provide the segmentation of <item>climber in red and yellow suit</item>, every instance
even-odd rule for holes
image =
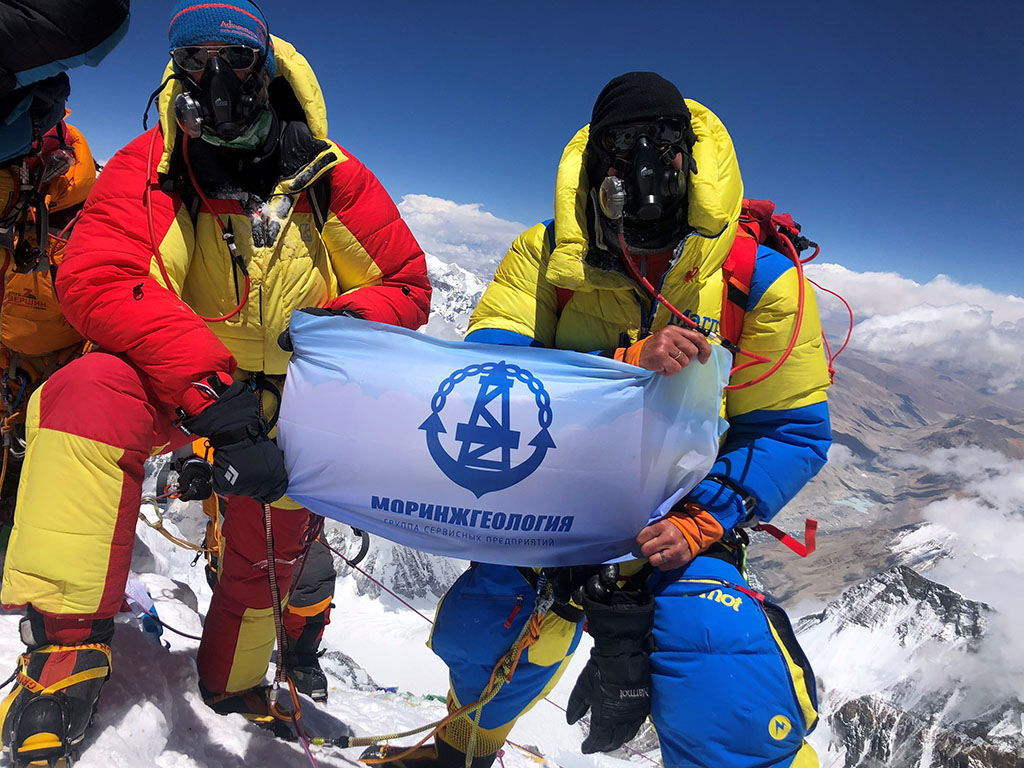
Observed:
[[[277,576],[284,595],[303,550],[302,534],[309,512],[283,496],[287,482],[280,452],[268,436],[259,398],[248,382],[283,377],[290,356],[277,345],[292,311],[315,306],[414,329],[426,321],[431,297],[423,253],[377,178],[351,154],[327,139],[326,111],[314,73],[290,44],[267,34],[265,21],[252,2],[211,5],[179,3],[169,29],[173,70],[180,75],[160,96],[160,124],[119,151],[104,169],[70,243],[57,286],[67,318],[100,350],[85,355],[50,379],[30,403],[27,465],[3,579],[3,605],[29,607],[22,633],[30,651],[22,674],[54,688],[52,677],[108,665],[112,618],[120,608],[132,551],[145,458],[188,441],[178,422],[214,444],[214,487],[220,492],[240,491],[229,500],[219,581],[206,618],[198,659],[200,684],[207,702],[220,713],[240,712],[258,719],[268,714],[263,680],[275,640],[262,503],[271,502]],[[49,734],[71,744],[85,733],[102,678],[65,684],[64,693],[76,707],[68,734]],[[12,712],[39,695],[22,686],[5,702],[4,747],[24,751],[42,744],[49,721],[37,727],[38,734],[10,733]],[[184,125],[203,134],[189,139],[176,123],[174,103],[200,118]],[[240,257],[231,259],[223,235],[232,232]]]

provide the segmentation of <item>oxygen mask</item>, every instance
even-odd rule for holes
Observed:
[[[198,83],[192,76],[183,78],[184,89],[175,98],[174,110],[178,124],[190,138],[202,137],[211,143],[246,148],[255,148],[265,136],[264,128],[269,125],[269,113],[259,59],[246,58],[250,63],[250,70],[242,79],[232,65],[237,59],[220,53],[237,48],[252,50],[241,46],[226,46],[216,50],[198,48],[207,53]],[[173,54],[176,62],[185,57],[180,51],[191,51],[197,47],[175,50]],[[187,62],[194,66],[200,58],[190,53]]]
[[[692,161],[684,142],[684,132],[680,121],[666,118],[651,123],[631,124],[612,126],[603,131],[598,146],[604,160],[605,172],[613,168],[613,175],[603,178],[599,194],[603,214],[612,221],[623,218],[633,226],[641,228],[654,224],[678,208],[686,193],[685,181],[675,160],[678,155],[683,155],[683,167],[689,168]]]
[[[627,241],[638,253],[655,251],[670,247],[681,238],[685,230],[686,173],[694,169],[683,124],[677,119],[665,118],[651,122],[617,125],[605,129],[596,143],[592,144],[599,158],[593,169],[603,176],[596,190],[596,201],[606,227],[624,234]]]

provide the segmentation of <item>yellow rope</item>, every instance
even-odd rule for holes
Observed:
[[[3,450],[2,469],[0,469],[0,487],[1,489],[5,480],[8,466],[9,452],[9,446],[5,444]]]
[[[483,707],[493,699],[504,685],[511,680],[523,652],[539,640],[541,624],[551,604],[551,585],[546,585],[543,595],[538,596],[536,607],[517,638],[508,651],[497,663],[478,701],[463,706],[443,718],[418,728],[403,732],[369,737],[349,738],[347,747],[368,746],[417,734],[429,729],[428,733],[415,744],[397,754],[387,754],[379,758],[365,758],[360,761],[370,765],[387,763],[401,760],[413,753],[447,724],[461,717],[470,718],[473,728],[466,754],[467,766],[471,764],[479,726],[479,721]],[[328,739],[317,738],[309,740],[312,745],[321,746],[328,744]]]
[[[174,544],[184,549],[191,551],[205,553],[212,551],[211,549],[194,544],[183,538],[174,535],[165,528],[162,512],[155,498],[151,497],[145,497],[142,502],[148,502],[152,505],[157,517],[156,523],[152,523],[140,509],[139,519],[149,527],[157,531]]]

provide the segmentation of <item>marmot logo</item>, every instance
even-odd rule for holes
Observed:
[[[649,697],[649,688],[636,688],[634,689],[620,689],[619,694],[620,699],[641,699]]]
[[[771,720],[769,724],[769,731],[771,738],[778,741],[786,738],[792,729],[792,723],[785,715],[776,715]]]
[[[742,602],[742,598],[724,593],[721,589],[715,589],[709,592],[700,594],[699,597],[710,600],[723,605],[729,607],[738,612]]]

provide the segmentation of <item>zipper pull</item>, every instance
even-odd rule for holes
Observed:
[[[515,618],[521,610],[524,600],[523,596],[521,594],[516,596],[516,604],[512,610],[512,611],[504,623],[505,628],[510,629]]]

